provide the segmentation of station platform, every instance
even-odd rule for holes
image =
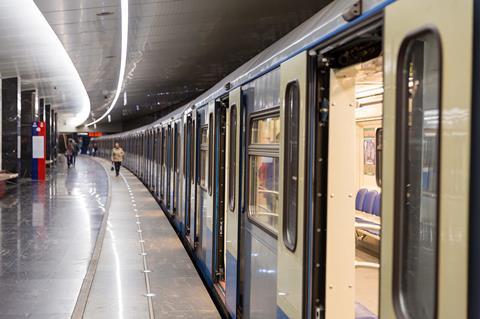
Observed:
[[[182,244],[160,207],[142,183],[124,168],[118,178],[110,169],[110,163],[102,159],[79,156],[76,165],[68,170],[62,161],[50,169],[48,182],[42,183],[25,181],[8,189],[6,198],[2,199],[0,225],[1,235],[0,272],[0,319],[21,318],[220,318],[219,314]]]

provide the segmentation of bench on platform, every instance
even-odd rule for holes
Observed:
[[[13,173],[5,171],[0,171],[0,182],[6,181],[18,178],[18,173]]]

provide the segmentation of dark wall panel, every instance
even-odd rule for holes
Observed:
[[[18,78],[2,79],[2,165],[2,169],[12,172],[19,172],[20,161],[19,159],[20,151],[18,148],[18,138],[20,135],[20,112],[18,103],[19,97],[20,84]]]

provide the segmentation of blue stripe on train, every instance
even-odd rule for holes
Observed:
[[[289,318],[277,304],[277,319],[289,319]]]

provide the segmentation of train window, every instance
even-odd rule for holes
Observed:
[[[439,189],[440,103],[441,64],[440,45],[436,33],[428,31],[409,38],[403,42],[398,68],[398,86],[397,141],[397,157],[399,161],[396,168],[395,215],[395,258],[394,269],[395,279],[394,286],[396,310],[401,317],[416,318],[435,318],[436,312],[437,243]]]
[[[213,167],[214,161],[213,157],[214,151],[213,153],[214,146],[214,142],[213,135],[214,137],[213,130],[214,132],[213,119],[213,113],[209,113],[209,139],[208,137],[209,148],[208,161],[209,165],[208,170],[209,168],[208,177],[208,181],[209,179],[208,185],[208,189],[209,195],[212,195],[213,173]]]
[[[269,117],[253,120],[252,123],[251,135],[250,144],[279,144],[280,134],[280,117],[274,118]]]
[[[230,112],[230,139],[229,143],[230,145],[229,164],[230,162],[229,169],[229,175],[228,179],[229,187],[229,207],[230,211],[234,211],[235,207],[235,196],[236,174],[236,142],[237,120],[237,110],[236,105],[232,105]]]
[[[298,199],[298,185],[299,159],[299,109],[300,95],[298,82],[295,81],[288,84],[286,89],[285,104],[285,157],[284,170],[285,174],[284,183],[283,236],[283,240],[285,245],[289,250],[294,251],[296,247],[297,235],[297,227],[298,209],[297,205]]]
[[[208,141],[207,137],[208,131],[208,126],[206,126],[201,128],[200,133],[200,138],[201,142],[200,149],[200,159],[199,163],[200,173],[200,185],[201,187],[206,189],[207,187],[206,182],[206,178],[208,155]]]
[[[248,216],[255,222],[270,232],[276,234],[278,230],[279,182],[279,146],[278,142],[280,133],[279,116],[275,115],[252,120],[250,130],[251,138],[251,142],[248,149],[248,178],[249,182],[248,201],[249,212]]]

